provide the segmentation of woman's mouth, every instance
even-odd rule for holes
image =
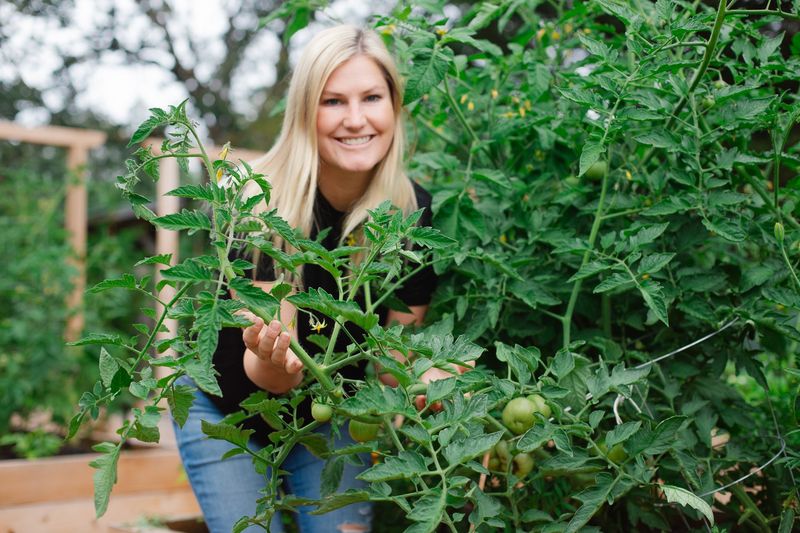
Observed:
[[[339,142],[348,146],[357,146],[365,144],[369,142],[375,135],[366,135],[364,136],[357,137],[339,138],[335,139]]]

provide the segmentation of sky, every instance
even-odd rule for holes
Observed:
[[[98,39],[97,26],[101,23],[111,4],[126,24],[118,39],[135,47],[141,40],[149,38],[146,31],[150,23],[137,11],[134,0],[75,0],[75,6],[70,12],[70,24],[62,28],[56,21],[20,15],[9,1],[0,0],[0,21],[7,36],[0,51],[0,79],[6,81],[17,75],[17,69],[25,83],[42,90],[46,105],[52,109],[64,108],[67,92],[53,82],[53,71],[60,63],[59,58],[64,51],[80,52],[88,49],[87,39]],[[163,66],[168,58],[154,53],[150,59],[157,64],[130,66],[121,52],[107,51],[96,63],[73,65],[70,70],[80,92],[74,104],[81,110],[92,109],[112,123],[131,129],[148,115],[147,108],[162,107],[182,101],[188,96],[183,85],[173,80],[171,74]],[[224,51],[220,37],[225,28],[224,6],[236,5],[232,0],[169,0],[175,15],[170,18],[170,30],[177,36],[191,35],[203,51],[203,61],[195,67],[202,82],[215,83],[210,77],[212,67],[220,61]],[[252,117],[256,112],[256,103],[248,97],[255,88],[273,85],[276,76],[274,63],[263,58],[277,58],[280,43],[275,35],[266,28],[247,50],[251,60],[243,63],[257,67],[237,71],[233,95],[239,111]],[[334,0],[325,13],[332,20],[361,23],[378,9],[388,10],[389,1],[380,0],[368,3],[355,0]],[[15,121],[27,126],[46,125],[51,117],[47,110],[32,107],[18,111],[17,116],[0,118]],[[291,38],[292,51],[298,50],[323,24],[314,23]],[[251,27],[259,21],[241,17],[235,20],[236,27]],[[186,44],[176,48],[178,56],[188,56]]]

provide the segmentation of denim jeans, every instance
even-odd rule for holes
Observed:
[[[235,523],[243,516],[254,516],[256,512],[256,501],[266,485],[266,478],[256,472],[249,456],[241,454],[222,460],[222,456],[234,446],[227,442],[208,438],[201,432],[201,420],[217,424],[225,415],[198,389],[185,425],[181,429],[173,421],[180,455],[191,485],[211,533],[230,533]],[[296,521],[302,533],[358,533],[371,531],[372,510],[368,501],[340,508],[324,515],[311,515],[314,506],[299,506]],[[320,480],[324,461],[313,455],[303,445],[296,445],[280,468],[290,473],[282,479],[282,490],[300,497],[315,499],[320,498]],[[366,483],[354,478],[369,465],[368,455],[361,468],[346,463],[338,492],[353,488],[366,488]],[[270,532],[283,533],[280,516],[276,513],[270,525]],[[334,445],[338,448],[354,444],[345,430]],[[181,377],[177,383],[195,386],[188,377]],[[251,525],[246,533],[264,530]],[[256,450],[257,446],[251,441],[250,448]],[[327,433],[327,425],[320,430]]]

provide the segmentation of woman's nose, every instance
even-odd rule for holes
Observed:
[[[366,124],[366,118],[362,106],[358,103],[354,103],[348,107],[347,115],[345,116],[343,124],[347,129],[359,129]]]

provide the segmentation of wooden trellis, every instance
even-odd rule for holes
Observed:
[[[0,121],[0,140],[5,140],[67,148],[67,163],[70,179],[67,187],[65,205],[65,226],[74,255],[71,261],[77,271],[73,280],[73,289],[66,302],[68,308],[71,312],[66,326],[65,337],[67,341],[77,340],[80,336],[84,321],[82,302],[86,281],[85,270],[88,218],[87,210],[88,202],[85,166],[88,160],[89,151],[104,144],[106,140],[106,134],[102,131],[74,128],[51,126],[28,128],[9,121]]]

